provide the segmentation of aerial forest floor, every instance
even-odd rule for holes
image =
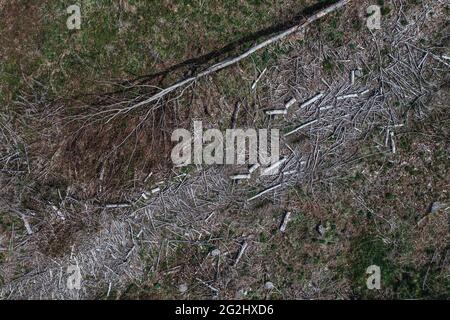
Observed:
[[[81,30],[66,29],[68,1],[0,1],[0,299],[332,299],[449,298],[449,142],[449,5],[439,0],[350,1],[340,9],[230,67],[199,79],[153,102],[136,106],[172,83],[192,75],[302,21],[334,1],[196,0],[167,0],[149,1],[127,0],[79,1],[82,19]],[[175,169],[170,160],[172,130],[179,128],[191,129],[194,119],[209,128],[279,128],[282,135],[282,155],[286,160],[278,175],[264,177],[257,172],[249,180],[236,183],[228,178],[245,167],[193,165]],[[381,8],[381,30],[367,29],[367,8],[374,3]],[[381,268],[381,290],[368,290],[366,269],[373,264]],[[71,290],[66,286],[69,265],[79,265],[82,277],[81,290]],[[266,110],[281,108],[293,97],[297,101],[284,116],[267,116]],[[284,233],[279,229],[288,211],[291,218]],[[249,202],[264,189],[275,189]],[[312,104],[302,104],[320,95]]]

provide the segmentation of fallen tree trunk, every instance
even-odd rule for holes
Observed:
[[[168,87],[162,90],[158,93],[132,106],[127,109],[131,110],[150,103],[160,99],[179,88],[183,87],[188,84],[201,78],[228,67],[237,63],[258,51],[282,39],[295,33],[328,14],[333,12],[341,8],[350,2],[350,0],[341,0],[321,10],[308,18],[302,23],[292,27],[258,44],[252,47],[243,53],[237,56],[229,58],[211,66],[203,71],[194,76],[189,77],[179,81]]]

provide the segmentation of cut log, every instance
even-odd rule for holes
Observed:
[[[282,223],[280,227],[280,232],[285,233],[287,226],[288,222],[289,223],[291,215],[291,212],[286,212],[286,214],[284,216]]]
[[[251,178],[251,175],[249,174],[239,174],[241,175],[236,175],[230,176],[230,179],[233,180],[247,180]]]
[[[297,102],[297,100],[295,97],[291,99],[286,103],[285,108],[287,110]]]

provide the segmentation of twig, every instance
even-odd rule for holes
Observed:
[[[234,262],[233,266],[236,266],[242,257],[245,251],[248,246],[248,245],[247,241],[244,241],[241,246],[240,250]]]
[[[257,85],[260,80],[264,75],[267,70],[267,68],[265,68],[260,74],[257,79],[256,79],[252,85],[251,89],[254,90],[255,90]]]

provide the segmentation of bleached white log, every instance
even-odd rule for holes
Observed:
[[[283,158],[281,159],[270,166],[264,169],[261,174],[262,176],[274,174],[274,171],[280,167],[286,160],[286,158]]]
[[[338,96],[337,99],[338,101],[347,99],[356,98],[358,97],[358,94],[347,94],[349,95]]]
[[[277,189],[282,186],[280,185],[282,184],[279,184],[274,186],[267,188],[269,189],[266,189],[254,196],[248,199],[247,201],[251,201],[256,199],[260,197],[265,194]]]
[[[30,235],[34,233],[33,232],[27,218],[24,216],[26,215],[20,214],[21,217],[28,234]]]
[[[105,208],[110,209],[124,208],[128,208],[132,206],[131,205],[126,203],[123,203],[119,204],[107,204],[105,207]]]
[[[300,107],[300,108],[304,108],[314,103],[323,97],[324,94],[322,93],[320,93],[318,94],[312,98],[303,103]]]
[[[285,115],[287,114],[287,110],[285,109],[279,109],[277,110],[270,110],[266,111],[266,114],[269,115]]]
[[[107,293],[107,297],[109,297],[112,287],[112,283],[110,281],[109,283]]]
[[[153,172],[150,172],[144,180],[144,184],[145,183],[149,180],[147,179],[150,179],[153,174]]]
[[[395,154],[396,152],[396,146],[394,138],[394,133],[392,130],[390,133],[390,137],[391,143],[392,153]]]
[[[160,192],[162,190],[158,187],[151,190],[152,195],[153,194]]]
[[[361,96],[366,94],[370,92],[370,89],[368,89],[364,91],[359,94]]]
[[[253,165],[252,165],[249,170],[250,175],[251,174],[254,173],[258,168],[259,170],[260,165],[261,164],[257,163]]]
[[[297,101],[297,100],[295,97],[291,99],[286,103],[285,108],[287,110],[294,105]]]
[[[327,105],[329,106],[320,107],[319,110],[321,111],[325,111],[333,108],[335,106],[331,105]]]
[[[241,175],[236,175],[230,176],[230,179],[233,180],[247,180],[251,178],[250,174],[239,174]]]
[[[300,126],[289,132],[284,135],[286,137],[295,133],[302,129],[303,129],[319,121],[317,120],[319,119],[314,119],[316,120],[313,120],[303,124]]]
[[[199,278],[196,278],[196,279],[208,288],[216,293],[220,292],[218,291],[220,290],[210,285],[204,281]]]
[[[291,214],[291,212],[286,212],[286,214],[284,216],[283,221],[280,227],[280,232],[285,233],[287,226],[290,220]]]

